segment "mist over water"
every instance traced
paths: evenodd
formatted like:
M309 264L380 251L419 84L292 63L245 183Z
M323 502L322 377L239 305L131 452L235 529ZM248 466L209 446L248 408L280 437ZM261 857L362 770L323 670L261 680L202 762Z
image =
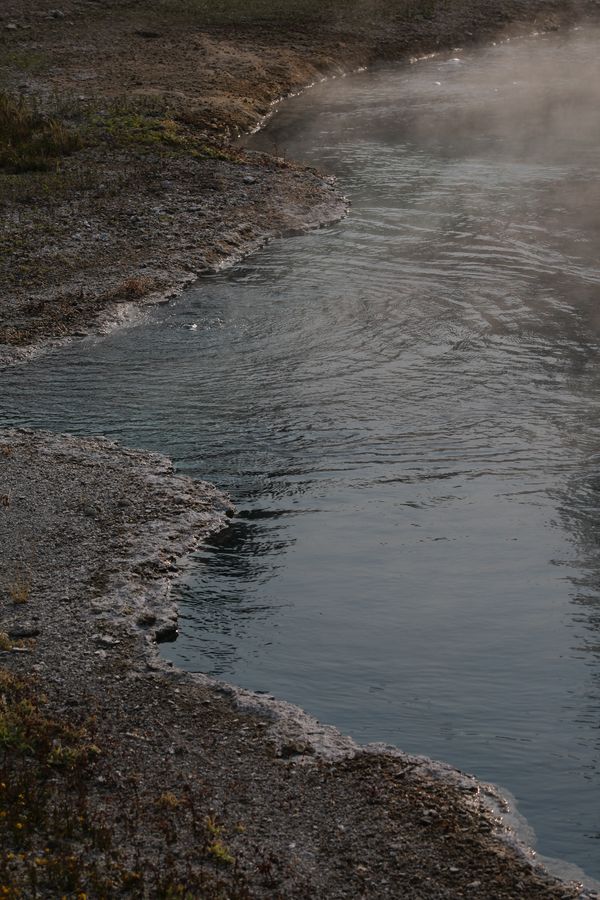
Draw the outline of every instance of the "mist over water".
M101 340L85 342L4 375L0 411L5 422L96 434L170 453L184 471L229 489L241 512L228 531L202 550L181 585L182 637L165 652L179 664L287 698L362 740L383 740L445 760L510 789L537 834L541 853L573 861L600 878L600 320L600 33L585 29L439 57L321 85L284 105L254 146L273 147L336 173L354 205L350 219L320 234L279 241L227 274L206 278L171 307L153 310L138 326Z

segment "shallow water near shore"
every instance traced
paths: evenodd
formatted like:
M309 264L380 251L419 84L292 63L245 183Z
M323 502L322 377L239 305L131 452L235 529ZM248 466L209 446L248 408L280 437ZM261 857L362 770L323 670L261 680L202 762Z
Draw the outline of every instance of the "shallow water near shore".
M276 242L229 272L204 279L171 306L153 309L137 326L100 340L88 340L2 375L1 421L110 437L170 454L183 472L211 480L230 492L241 513L228 530L201 551L180 585L182 636L164 652L180 665L286 698L363 741L382 740L441 759L510 789L537 835L539 852L576 863L600 879L600 391L600 214L599 32L585 28L564 34L545 35L330 82L286 103L256 143L334 172L354 205L350 218L325 232Z

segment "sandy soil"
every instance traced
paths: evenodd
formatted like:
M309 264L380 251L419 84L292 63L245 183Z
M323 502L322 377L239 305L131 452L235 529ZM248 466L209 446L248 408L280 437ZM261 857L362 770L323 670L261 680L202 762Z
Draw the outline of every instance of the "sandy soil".
M170 668L160 660L155 638L172 628L176 613L168 597L178 558L212 530L223 527L231 510L226 500L212 487L175 475L169 462L156 454L126 451L107 441L12 430L0 432L0 539L2 543L0 672L36 680L29 689L44 718L29 729L25 746L5 724L31 720L31 707L19 708L26 686L14 690L3 675L3 701L0 716L0 886L10 886L10 897L171 897L426 898L571 898L583 895L577 885L557 884L498 836L485 786L441 766L382 747L361 747L293 707ZM46 722L51 720L54 738L44 756L34 752ZM68 729L75 729L81 750L70 749Z

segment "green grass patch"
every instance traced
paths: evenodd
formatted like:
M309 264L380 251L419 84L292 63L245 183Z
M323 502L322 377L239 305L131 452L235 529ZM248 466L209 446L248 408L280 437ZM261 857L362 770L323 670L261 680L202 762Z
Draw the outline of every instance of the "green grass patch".
M93 115L89 125L83 128L88 143L95 145L103 143L122 148L145 149L170 156L185 155L197 158L211 158L231 162L241 162L242 154L234 148L223 146L219 143L207 143L206 131L183 110L180 114L165 107L161 110L156 107L147 111L142 104L140 109L128 101L114 103L112 108L105 112Z
M182 127L174 120L166 115L162 117L145 115L137 112L116 111L104 116L94 117L93 124L104 136L120 146L135 145L143 145L153 147L160 145L175 148L183 148L189 141L188 137Z
M47 68L49 60L47 55L39 51L19 50L8 51L0 55L0 66L5 67L14 68L22 72L35 75Z

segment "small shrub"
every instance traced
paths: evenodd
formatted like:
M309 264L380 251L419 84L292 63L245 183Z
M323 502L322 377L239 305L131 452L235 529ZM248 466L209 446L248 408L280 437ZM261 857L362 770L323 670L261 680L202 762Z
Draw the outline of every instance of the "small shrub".
M207 846L207 852L216 862L227 865L231 865L235 862L235 858L231 854L226 846L219 840L214 840Z
M214 837L218 837L222 833L223 829L219 824L215 816L210 815L206 817L205 824L207 832Z

